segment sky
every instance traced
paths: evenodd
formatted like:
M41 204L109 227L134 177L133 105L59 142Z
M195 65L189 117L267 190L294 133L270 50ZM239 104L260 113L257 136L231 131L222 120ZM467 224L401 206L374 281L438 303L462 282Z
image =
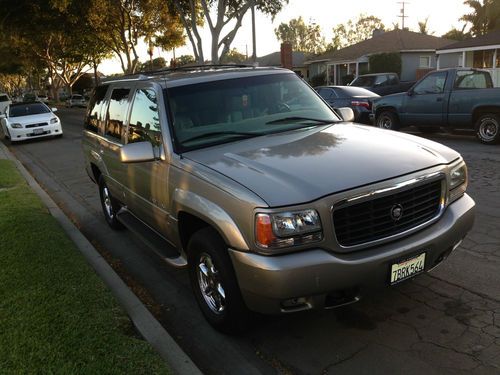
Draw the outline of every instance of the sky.
M256 14L256 32L257 56L262 56L279 50L279 43L274 32L281 22L287 23L292 19L301 16L306 23L315 23L320 26L327 42L331 40L333 27L339 24L355 18L362 13L379 17L387 27L392 27L393 23L398 22L401 28L401 0L291 0L273 20L269 17L258 12ZM461 29L464 23L458 19L463 15L470 12L470 8L464 5L462 0L408 0L405 5L405 26L414 31L418 31L418 22L428 18L428 28L433 35L440 36L454 27ZM251 17L249 11L231 47L244 54L252 55L252 48ZM118 59L105 60L98 69L104 74L121 73L121 68ZM209 32L205 29L202 33L205 57L209 59L209 51L211 40ZM186 54L193 55L192 49L188 40L186 38L186 46L175 50L176 57ZM169 61L173 56L171 51L163 51L158 48L154 50L153 58L162 57ZM146 47L142 42L138 48L141 61L147 61L149 57L146 52Z

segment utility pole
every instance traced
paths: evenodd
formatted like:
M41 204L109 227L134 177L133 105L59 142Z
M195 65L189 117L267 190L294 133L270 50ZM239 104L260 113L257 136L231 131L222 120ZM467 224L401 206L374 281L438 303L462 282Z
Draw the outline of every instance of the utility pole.
M253 46L252 59L253 63L256 63L257 59L256 46L256 37L255 18L255 1L253 1L252 4L251 8L252 22L252 40Z
M397 17L401 18L402 28L403 31L405 28L404 23L405 25L405 18L407 18L409 17L405 15L405 5L410 3L403 1L401 2L399 2L397 3L402 5L402 6L400 10L400 15Z

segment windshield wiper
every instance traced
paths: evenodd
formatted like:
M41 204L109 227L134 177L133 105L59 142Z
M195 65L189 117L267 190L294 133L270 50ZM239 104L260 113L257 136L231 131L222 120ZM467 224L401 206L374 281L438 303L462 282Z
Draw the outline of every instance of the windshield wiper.
M319 119L306 117L292 116L290 117L286 117L279 119L267 122L266 125L277 124L294 122L301 121L311 121L316 122L322 124L330 124L334 122L335 121L329 120Z
M198 135L193 137L182 140L180 141L183 143L192 141L206 138L210 138L221 135L228 135L235 136L238 138L250 138L262 135L263 134L248 132L226 131L219 131L215 132L211 132L203 134Z

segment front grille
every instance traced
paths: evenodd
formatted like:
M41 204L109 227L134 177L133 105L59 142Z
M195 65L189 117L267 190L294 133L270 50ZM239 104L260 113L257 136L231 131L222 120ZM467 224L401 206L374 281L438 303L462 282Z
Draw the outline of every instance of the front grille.
M354 246L378 240L404 232L428 221L439 215L441 207L442 185L443 179L408 187L395 193L333 210L333 219L336 237L341 246ZM402 216L398 219L394 218L397 208L402 208Z
M49 124L47 123L38 123L36 124L30 124L25 126L25 128L33 128L37 127L46 126Z

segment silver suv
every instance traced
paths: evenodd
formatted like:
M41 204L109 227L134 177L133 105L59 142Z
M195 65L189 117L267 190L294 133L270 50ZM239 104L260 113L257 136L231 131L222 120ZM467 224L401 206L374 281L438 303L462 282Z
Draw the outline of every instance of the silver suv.
M352 111L342 109L335 113L311 87L290 71L276 68L194 67L187 70L175 70L125 77L97 87L88 106L83 141L87 173L98 184L104 215L109 225L117 229L124 226L143 239L144 243L174 267L187 267L196 299L207 320L220 331L231 332L243 329L251 316L250 311L273 314L334 307L354 302L374 287L393 285L432 269L457 248L473 224L475 203L466 193L467 171L464 161L458 153L440 144L409 135L350 123Z

